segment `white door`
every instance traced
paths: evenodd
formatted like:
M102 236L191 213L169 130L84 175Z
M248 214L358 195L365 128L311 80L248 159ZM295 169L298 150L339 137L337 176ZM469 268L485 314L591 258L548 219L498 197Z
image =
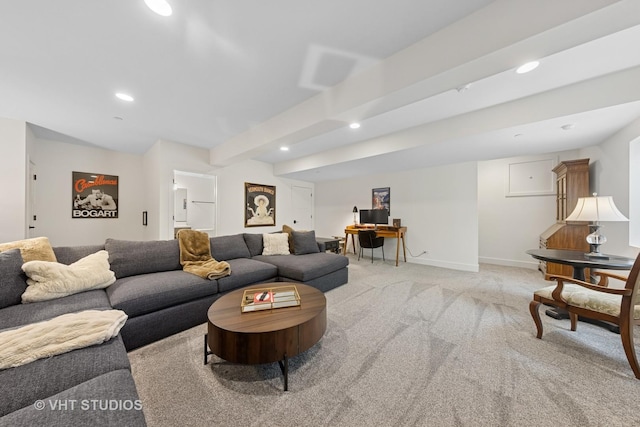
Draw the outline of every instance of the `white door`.
M29 161L29 176L27 181L28 189L27 188L28 199L26 212L27 218L26 222L28 227L27 233L27 237L30 238L37 236L37 232L35 228L37 216L36 215L36 178L37 180L35 164L31 161Z
M312 210L313 202L312 189L307 187L293 186L292 191L293 222L292 228L298 230L313 230L313 217Z

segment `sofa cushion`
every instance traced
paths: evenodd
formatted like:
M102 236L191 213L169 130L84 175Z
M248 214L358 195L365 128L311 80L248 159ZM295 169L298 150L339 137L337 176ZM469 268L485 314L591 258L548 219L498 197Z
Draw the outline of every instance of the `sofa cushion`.
M260 282L266 282L275 280L278 274L277 268L274 265L258 261L254 259L242 258L227 261L231 264L231 275L223 278L218 279L219 292L226 292L230 290Z
M211 256L218 261L224 261L239 258L250 258L250 253L242 234L235 234L237 235L222 236L210 238L211 246Z
M43 399L44 409L35 407L33 401L21 409L6 415L0 420L0 424L14 427L23 426L55 426L59 425L70 426L122 426L133 427L146 425L142 407L131 372L125 369L119 369L103 374ZM66 410L58 406L59 403L66 404ZM107 410L102 409L108 404Z
M293 253L296 255L301 255L314 253L318 253L319 249L318 245L316 241L315 233L312 229L312 231L292 231L292 236L294 247Z
M4 329L16 327L35 322L46 320L63 314L93 309L111 309L111 306L104 290L94 290L68 296L54 300L11 306L0 310L0 329Z
M278 270L278 276L282 279L287 279L302 282L309 281L341 269L347 267L349 261L347 257L331 253L314 253L316 254L297 255L265 256L257 256L252 259L263 261L277 266Z
M288 235L285 233L268 234L264 233L263 236L263 250L262 255L268 256L273 255L282 255L289 254Z
M262 254L263 248L263 239L262 234L252 233L244 233L243 237L249 250L251 258L252 257Z
M53 247L53 250L57 259L57 262L64 264L71 264L89 255L97 252L101 250L105 250L105 244L101 244L99 245L69 246Z
M27 287L26 277L21 268L23 261L21 254L20 249L16 248L4 252L0 252L0 309L21 303L21 296Z
M130 369L129 361L121 337L117 337L107 342L61 354L50 358L40 359L25 365L0 371L0 402L0 415L5 415L21 408L33 405L36 400L44 399L48 397L108 372L121 369Z
M28 276L27 282L28 286L22 297L22 303L29 303L54 299L90 290L105 288L115 281L115 276L108 262L109 255L104 249L85 257L69 265L46 261L30 261L23 264L22 269Z
M105 248L109 253L109 261L111 265L111 270L115 272L116 278L120 278L149 273L177 270L181 268L179 256L179 244L177 240L152 241L128 241L112 239L108 238L105 243Z
M19 248L21 252L24 262L34 260L51 261L56 262L56 257L54 252L47 237L37 237L35 238L27 239L5 243L0 244L0 252L12 249Z
M216 280L207 280L181 270L143 274L121 278L107 289L107 294L113 307L124 311L130 318L194 300L217 293L218 289Z

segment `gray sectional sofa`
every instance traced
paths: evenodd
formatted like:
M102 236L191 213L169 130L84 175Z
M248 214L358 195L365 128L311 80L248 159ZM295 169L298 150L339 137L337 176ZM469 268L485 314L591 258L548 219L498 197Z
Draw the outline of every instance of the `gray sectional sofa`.
M109 263L117 281L104 290L93 290L53 300L28 304L21 304L5 294L0 286L0 331L52 318L62 314L90 309L119 309L128 314L128 320L116 338L102 344L39 360L14 368L0 370L0 426L39 425L145 425L126 352L205 322L207 310L215 300L229 291L256 283L286 281L304 283L326 291L348 282L348 260L345 256L325 252L322 243L299 254L262 256L262 235L249 233L210 238L212 257L231 264L231 275L215 280L207 280L182 271L179 261L179 245L177 240L157 241L129 241L109 239L102 245L53 248L58 262L68 264L104 248L109 254ZM22 260L18 249L0 253L0 280L19 287L25 279L20 270ZM99 405L121 405L115 410L101 410Z

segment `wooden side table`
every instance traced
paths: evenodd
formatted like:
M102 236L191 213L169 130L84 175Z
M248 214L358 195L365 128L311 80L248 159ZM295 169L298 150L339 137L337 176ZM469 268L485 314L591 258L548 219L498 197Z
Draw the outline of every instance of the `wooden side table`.
M325 238L317 237L316 240L319 243L324 243L326 251L330 251L335 253L339 253L340 251L340 239L332 238Z

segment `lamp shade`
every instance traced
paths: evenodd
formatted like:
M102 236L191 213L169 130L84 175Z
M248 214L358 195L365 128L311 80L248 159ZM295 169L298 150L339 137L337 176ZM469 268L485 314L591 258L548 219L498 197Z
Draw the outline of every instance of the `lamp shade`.
M600 222L629 221L616 207L611 196L597 196L595 192L593 197L589 197L579 198L574 210L569 216L564 219L567 221L593 221Z

